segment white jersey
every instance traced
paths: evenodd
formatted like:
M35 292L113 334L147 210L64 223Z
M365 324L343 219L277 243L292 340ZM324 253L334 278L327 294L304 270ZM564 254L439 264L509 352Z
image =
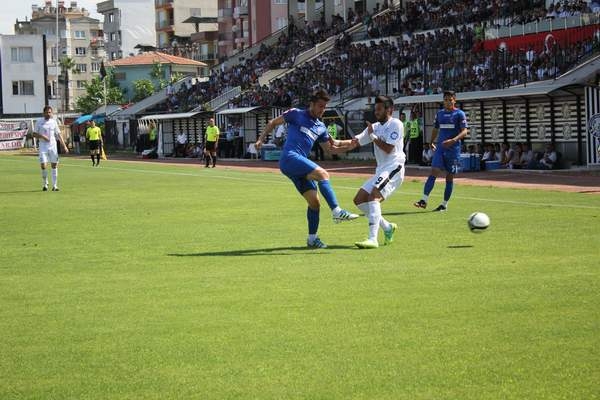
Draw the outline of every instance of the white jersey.
M374 144L374 152L377 163L376 171L380 171L388 169L395 169L400 165L404 165L406 157L403 149L404 125L399 119L391 117L388 121L383 124L377 122L372 125L374 135L386 143L394 146L393 152L387 153ZM355 137L359 140L360 145L365 145L372 142L367 129Z
M55 119L49 119L41 118L36 121L35 129L34 132L45 136L50 140L46 141L42 139L39 139L39 153L46 153L50 152L57 153L57 137L60 133L59 129L58 124Z

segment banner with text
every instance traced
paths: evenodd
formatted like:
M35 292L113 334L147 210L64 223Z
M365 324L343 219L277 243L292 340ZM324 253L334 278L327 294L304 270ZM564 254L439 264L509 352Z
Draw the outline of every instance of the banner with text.
M24 120L20 121L0 121L0 151L5 150L16 150L23 147L24 139L28 131L29 127L28 121Z

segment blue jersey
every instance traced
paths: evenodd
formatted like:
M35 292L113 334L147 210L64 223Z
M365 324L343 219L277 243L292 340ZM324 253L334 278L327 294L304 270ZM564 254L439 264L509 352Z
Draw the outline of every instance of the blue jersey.
M436 142L437 149L448 151L453 151L460 152L461 146L460 140L458 141L450 147L444 150L442 143L446 140L454 138L464 129L468 127L466 116L462 110L456 108L451 111L444 109L437 112L434 125L438 129L437 144Z
M302 110L293 108L283 113L283 118L288 124L288 131L286 141L283 150L283 154L291 152L298 154L304 157L308 157L315 142L327 142L330 138L325 125L318 119L312 117L307 109Z

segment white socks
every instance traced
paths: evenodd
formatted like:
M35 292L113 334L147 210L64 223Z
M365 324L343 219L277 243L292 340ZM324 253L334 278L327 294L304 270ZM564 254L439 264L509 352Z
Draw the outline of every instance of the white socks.
M316 240L317 236L317 234L309 234L308 237L308 242L312 244Z
M441 204L445 207L447 207L448 201L444 200Z
M43 185L46 186L48 185L48 171L46 169L42 169L42 177Z
M356 205L358 209L362 211L365 215L366 216L368 216L369 212L369 207L367 202L363 203L361 203L357 205Z
M427 202L429 197L429 195L423 195L422 198L423 201Z
M334 217L340 216L339 215L342 210L340 206L335 207L337 208L332 209L332 213Z
M55 168L51 170L52 179L53 183L53 187L57 187L57 182L58 170L59 169Z
M369 225L369 240L373 240L373 241L377 242L377 235L381 218L381 204L377 201L372 201L368 203L369 211L368 217Z
M381 205L379 202L375 201L377 204L376 208L377 206L379 217L379 225L383 230L387 231L391 229L391 225L386 219L382 217L381 212ZM370 215L370 206L368 205L372 202L366 202L357 205L357 208L364 212L365 215L368 219Z

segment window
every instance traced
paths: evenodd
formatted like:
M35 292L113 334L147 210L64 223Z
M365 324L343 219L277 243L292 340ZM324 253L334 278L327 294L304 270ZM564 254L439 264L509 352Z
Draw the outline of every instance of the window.
M113 60L117 59L117 53L113 51L113 52L110 53L110 57L112 61Z
M77 80L77 89L84 89L86 88L86 84L87 82L83 80Z
M287 4L287 0L273 0L273 4Z
M16 63L33 62L33 51L32 47L11 47L11 61Z
M84 47L76 47L75 50L75 55L81 56L85 56L86 54L86 48Z
M113 42L117 40L117 34L115 32L111 32L113 33L110 33L110 41Z
M114 13L109 13L108 16L108 22L110 23L114 22Z
M75 39L84 39L86 36L85 31L75 31Z
M77 63L76 68L80 73L84 73L87 72L87 64L78 64Z
M97 62L92 62L91 65L91 72L99 72L101 64Z
M34 95L34 85L33 81L13 81L12 84L13 95Z

